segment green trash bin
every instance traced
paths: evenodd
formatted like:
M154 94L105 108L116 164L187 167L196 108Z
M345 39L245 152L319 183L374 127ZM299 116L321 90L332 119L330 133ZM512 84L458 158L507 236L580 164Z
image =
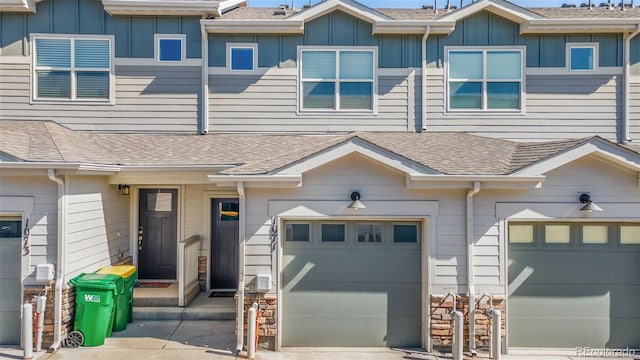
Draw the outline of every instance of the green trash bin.
M70 283L75 287L76 295L76 305L74 325L74 331L70 336L73 341L74 345L95 346L103 345L106 337L111 336L114 317L114 309L116 294L123 291L122 286L122 281L119 276L110 274L82 274L70 280Z
M137 270L135 266L131 265L121 265L117 266L111 266L102 268L95 273L98 274L111 274L116 275L121 279L122 283L121 287L122 291L116 294L115 305L115 311L113 327L113 331L118 331L125 330L128 323L132 322L133 295L133 291L137 277Z

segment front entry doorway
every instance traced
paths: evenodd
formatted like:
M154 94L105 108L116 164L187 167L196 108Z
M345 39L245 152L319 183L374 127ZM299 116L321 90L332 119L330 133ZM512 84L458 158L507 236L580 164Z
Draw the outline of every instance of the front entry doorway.
M211 252L210 256L211 264L211 275L210 286L213 291L236 291L239 278L239 265L238 260L239 238L239 204L238 199L211 199Z
M177 197L178 193L176 189L141 189L139 193L139 223L137 243L138 251L138 275L140 279L176 280L177 239Z

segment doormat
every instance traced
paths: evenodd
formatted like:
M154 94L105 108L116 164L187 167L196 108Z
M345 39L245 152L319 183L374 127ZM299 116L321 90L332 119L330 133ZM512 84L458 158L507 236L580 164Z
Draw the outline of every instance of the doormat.
M212 291L211 293L210 291L209 297L231 297L235 296L235 292L229 291Z
M135 284L135 288L168 288L173 283L169 282L136 282Z

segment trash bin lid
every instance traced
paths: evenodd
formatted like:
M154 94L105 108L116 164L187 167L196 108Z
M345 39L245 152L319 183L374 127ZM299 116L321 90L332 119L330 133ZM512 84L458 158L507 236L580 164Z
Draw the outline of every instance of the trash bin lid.
M99 274L91 273L87 274L83 273L70 280L71 284L76 287L85 287L105 289L107 290L111 289L116 290L117 288L117 283L120 282L120 277L116 275L110 274Z
M117 275L123 278L129 277L137 271L136 266L130 265L120 265L116 266L110 266L102 268L95 273L98 274L112 274Z

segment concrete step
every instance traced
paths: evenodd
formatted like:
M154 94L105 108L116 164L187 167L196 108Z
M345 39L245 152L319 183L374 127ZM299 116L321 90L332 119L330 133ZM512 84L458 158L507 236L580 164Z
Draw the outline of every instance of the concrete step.
M160 307L156 306L152 307L144 307L134 306L133 311L133 319L136 320L227 320L231 321L236 319L235 309L219 308L189 308L169 306L165 307Z

